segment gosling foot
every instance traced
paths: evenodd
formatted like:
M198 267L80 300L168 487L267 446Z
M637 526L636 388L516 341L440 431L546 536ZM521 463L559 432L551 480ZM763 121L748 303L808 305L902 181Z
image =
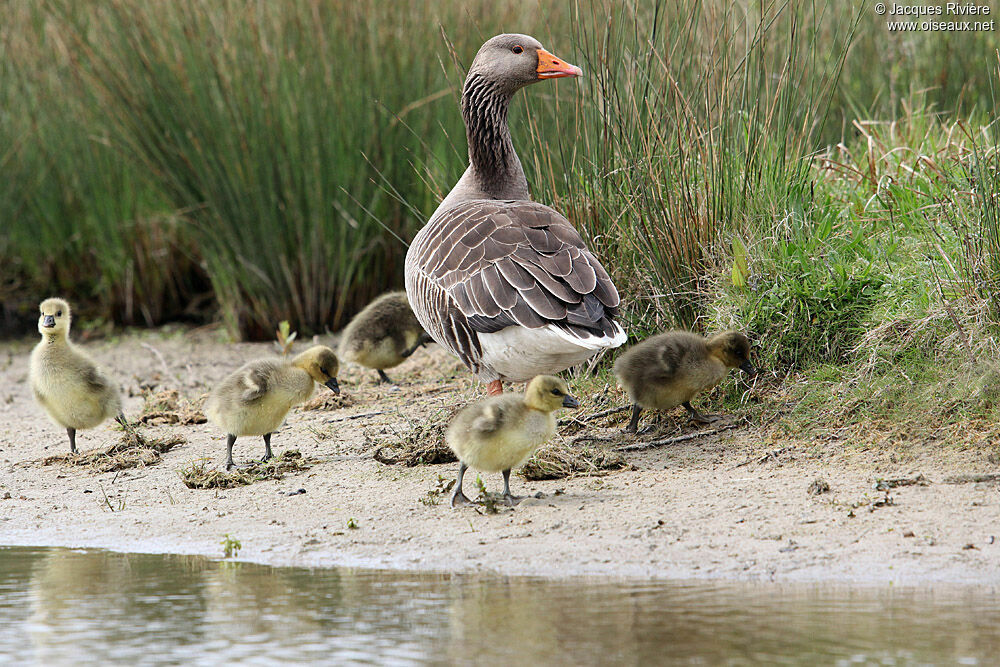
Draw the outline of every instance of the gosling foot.
M637 432L639 419L642 411L641 407L633 403L631 418L629 423L624 430L624 433L631 434L636 434Z
M460 490L456 490L451 499L451 507L472 506L477 504L471 500Z
M721 418L720 416L711 414L705 415L702 414L693 407L689 402L684 402L683 406L689 413L691 421L704 425L713 423Z
M539 499L544 498L544 494L540 492L536 493L537 494L522 496L517 496L510 494L503 495L503 500L508 506L513 507L519 504L526 499L531 498Z
M377 369L378 374L380 379L380 383L393 384L393 382L388 376L382 369Z

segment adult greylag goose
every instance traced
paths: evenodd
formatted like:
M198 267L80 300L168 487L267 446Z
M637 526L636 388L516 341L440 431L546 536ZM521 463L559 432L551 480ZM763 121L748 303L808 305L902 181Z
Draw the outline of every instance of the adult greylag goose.
M466 126L470 166L413 241L406 255L405 274L407 296L421 325L434 340L460 358L488 387L489 394L502 393L502 381L524 382L537 375L555 373L583 362L603 349L621 346L627 337L616 320L619 295L608 275L571 223L556 210L530 200L526 178L512 143L507 120L509 101L519 89L541 80L582 75L581 70L546 51L537 40L525 35L505 34L490 39L481 47L468 71L462 94L462 111Z

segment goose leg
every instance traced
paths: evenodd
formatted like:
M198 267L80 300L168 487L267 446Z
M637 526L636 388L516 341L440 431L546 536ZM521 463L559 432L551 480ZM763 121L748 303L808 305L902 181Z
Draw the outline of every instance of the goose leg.
M503 500L510 506L515 506L527 498L528 496L513 496L509 487L509 481L511 470L507 469L502 472L504 481L504 485Z
M70 448L71 454L77 453L76 438L76 429L68 426L66 430L68 435L70 443Z
M455 507L467 505L473 505L474 503L466 497L463 491L463 479L467 466L464 462L460 462L460 465L455 489L451 501L451 507Z
M386 374L383 369L377 369L380 378L380 382L385 383L392 384L392 380Z
M682 405L689 413L692 421L701 424L709 424L718 420L720 416L714 415L703 415L699 412L688 402L684 402Z
M503 394L503 386L501 380L495 380L487 384L487 392L489 396L494 396Z
M265 453L261 461L265 462L273 458L273 455L270 442L271 437L272 433L269 433L262 436L265 444Z
M233 446L237 438L231 434L227 434L227 450L226 471L230 470L235 466L232 455L233 450Z
M635 434L637 431L639 419L642 409L638 404L632 404L632 410L631 419L627 427L624 429L626 433L630 433Z

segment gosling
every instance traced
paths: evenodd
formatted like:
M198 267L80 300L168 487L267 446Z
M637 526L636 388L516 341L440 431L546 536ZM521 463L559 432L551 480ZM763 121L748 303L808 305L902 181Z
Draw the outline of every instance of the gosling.
M556 421L552 413L561 408L578 408L579 403L569 392L566 382L554 376L537 376L528 384L524 395L508 394L491 397L462 409L448 427L445 440L460 462L455 490L451 500L451 507L472 504L463 491L463 477L468 466L484 472L502 471L504 482L503 498L508 505L514 506L525 498L511 495L509 484L511 469L520 465L542 444L555 435Z
M288 361L276 359L261 359L249 362L226 377L214 390L206 401L205 412L208 419L227 433L227 451L226 470L233 469L233 445L239 436L262 436L265 444L265 452L261 461L272 459L271 436L282 423L292 407L305 401L314 393L314 383L322 383L337 395L340 391L338 381L339 362L333 350L325 346L314 346Z
M43 339L33 350L30 359L29 379L34 398L47 412L54 422L65 428L69 439L71 453L77 453L76 438L77 430L94 428L110 417L116 417L120 423L126 423L121 411L121 400L118 388L90 358L69 340L71 313L69 304L64 299L50 298L41 302L38 329Z
M639 417L643 408L665 410L682 405L696 423L710 423L719 417L699 413L689 402L698 394L717 386L726 376L730 368L739 368L753 378L757 371L749 360L750 343L746 336L734 331L723 332L708 339L686 331L671 331L650 338L630 348L615 361L614 373L632 401L631 420L625 431L629 433L637 433Z
M345 329L338 351L341 358L378 371L381 382L392 383L384 370L399 365L420 347L432 340L424 331L415 316L403 291L397 291L384 294L371 303L353 318Z

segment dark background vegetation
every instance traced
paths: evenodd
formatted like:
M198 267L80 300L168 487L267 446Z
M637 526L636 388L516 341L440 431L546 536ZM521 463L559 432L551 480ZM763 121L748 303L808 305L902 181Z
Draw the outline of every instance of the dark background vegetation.
M622 289L630 332L635 339L667 327L747 329L759 343L762 365L780 371L810 370L860 401L891 411L919 392L943 410L993 410L996 326L1000 316L1000 238L998 234L997 33L890 33L868 3L748 1L442 2L226 1L52 0L0 3L0 323L9 334L30 331L39 299L57 293L74 301L83 322L151 326L173 321L222 322L234 338L269 338L282 319L304 334L336 329L380 291L401 286L405 245L466 166L464 133L457 104L464 71L483 40L503 30L532 33L554 52L584 68L584 79L530 86L514 103L511 128L535 198L558 207L580 228Z

